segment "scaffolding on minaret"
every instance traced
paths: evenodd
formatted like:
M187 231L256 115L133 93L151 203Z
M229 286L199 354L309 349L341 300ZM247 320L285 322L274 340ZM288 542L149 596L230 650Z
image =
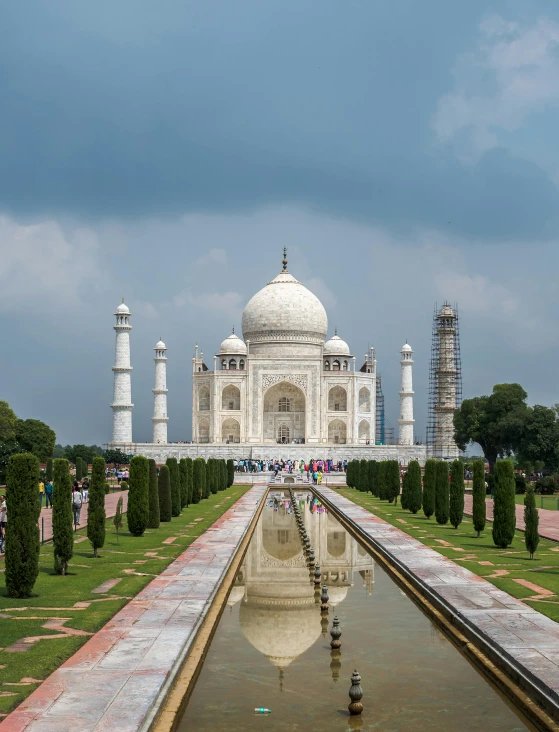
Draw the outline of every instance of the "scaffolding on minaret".
M375 440L377 445L394 444L394 427L386 420L385 413L384 397L382 389L381 376L379 373L376 379L376 411L375 420L376 418Z
M462 379L459 325L459 315L456 303L452 306L446 301L441 309L435 304L433 318L431 354L429 377L429 392L427 434L427 455L434 458L450 460L457 458L460 453L454 439L453 419L455 410L460 407L462 400Z

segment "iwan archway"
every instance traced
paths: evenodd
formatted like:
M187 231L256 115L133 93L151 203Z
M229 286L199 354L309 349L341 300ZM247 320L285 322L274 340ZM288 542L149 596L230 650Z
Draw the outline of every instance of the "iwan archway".
M305 395L300 388L289 382L281 382L268 389L264 396L263 417L263 440L267 443L303 443L305 439L305 430L306 408Z

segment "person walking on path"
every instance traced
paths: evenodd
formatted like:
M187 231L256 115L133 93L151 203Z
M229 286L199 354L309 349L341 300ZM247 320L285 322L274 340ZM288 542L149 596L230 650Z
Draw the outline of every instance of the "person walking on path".
M48 508L52 508L53 502L53 483L49 479L45 486L45 507Z
M74 519L74 526L76 531L80 521L80 514L83 501L82 495L77 486L75 484L72 495L72 507Z
M45 486L42 480L39 483L40 504L40 505L42 509L43 503L43 499L45 491Z
M0 498L0 553L5 553L5 539L7 520L7 508L6 499L3 494Z

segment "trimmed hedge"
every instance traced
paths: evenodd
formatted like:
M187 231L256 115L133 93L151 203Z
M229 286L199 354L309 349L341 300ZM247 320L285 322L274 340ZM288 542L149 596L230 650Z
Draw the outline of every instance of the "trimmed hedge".
M74 534L73 527L72 496L72 482L67 459L57 457L54 461L54 471L52 521L54 556L54 567L56 574L66 575L68 564L73 555Z
M507 548L513 540L516 526L515 486L513 466L510 460L500 460L495 464L494 511L492 534L495 545L501 548Z
M463 519L464 507L464 492L465 488L464 479L464 467L461 461L455 459L451 465L451 474L449 504L449 519L451 524L455 529L459 526Z
M188 506L188 480L186 458L181 458L179 462L180 491L181 495L181 507L184 508Z
M138 537L143 535L148 523L149 513L149 463L147 458L143 456L134 456L131 460L130 464L129 491L128 497L127 518L128 529L131 534Z
M400 470L398 460L391 460L386 461L385 470L385 492L387 500L396 504L400 491Z
M201 499L206 497L206 461L202 458L196 458L193 462L193 503L199 503Z
M187 475L187 488L188 492L187 505L189 505L194 502L193 499L193 462L192 458L186 457Z
M472 500L473 504L472 513L473 525L478 537L485 527L486 521L486 499L485 476L485 468L483 459L474 460L473 467Z
M435 515L437 523L441 525L447 524L449 519L449 499L450 501L448 474L448 465L446 461L441 460L436 463L435 501Z
M407 474L407 496L406 501L408 510L410 510L412 514L417 514L422 505L422 482L421 469L418 461L411 461L408 466Z
M106 519L105 508L105 474L106 464L102 457L97 456L93 458L92 469L89 491L87 536L92 545L94 557L98 557L98 550L104 546L105 536L105 523Z
M234 473L235 475L234 463L233 459L228 459L227 462L227 487L229 487L233 485L234 481Z
M160 513L159 498L158 481L157 468L155 460L149 458L149 487L148 504L149 504L147 528L158 529L160 524Z
M168 457L166 463L169 468L171 491L171 511L173 517L178 517L181 512L181 496L180 477L178 463L177 459L174 457Z
M530 555L530 558L533 559L539 543L539 514L536 505L534 492L532 486L529 486L524 499L525 543L526 548Z
M171 487L169 465L161 465L158 480L159 505L160 517L160 522L170 522L172 515L172 508Z
M437 461L433 459L428 459L425 464L423 486L422 507L424 515L429 519L435 512L436 479L436 471Z

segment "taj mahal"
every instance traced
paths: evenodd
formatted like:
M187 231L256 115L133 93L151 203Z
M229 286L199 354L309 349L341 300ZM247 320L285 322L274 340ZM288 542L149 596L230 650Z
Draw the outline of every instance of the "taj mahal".
M132 409L130 349L131 312L124 302L115 309L116 353L114 366L113 423L112 445L129 454L142 454L162 462L168 457L251 457L255 459L305 459L319 455L336 459L397 459L404 464L413 459L426 460L426 447L414 442L413 384L412 380L413 350L407 342L401 347L398 435L393 444L384 444L377 432L377 363L373 347L359 361L337 331L329 337L328 316L321 301L288 270L287 252L284 248L283 269L249 300L242 313L242 338L233 331L221 344L209 363L197 344L192 361L192 443L169 443L167 439L168 420L166 375L167 347L161 339L154 347L155 377L154 386L153 439L152 443L137 443L132 440ZM441 420L452 418L453 404L446 403L439 410Z

